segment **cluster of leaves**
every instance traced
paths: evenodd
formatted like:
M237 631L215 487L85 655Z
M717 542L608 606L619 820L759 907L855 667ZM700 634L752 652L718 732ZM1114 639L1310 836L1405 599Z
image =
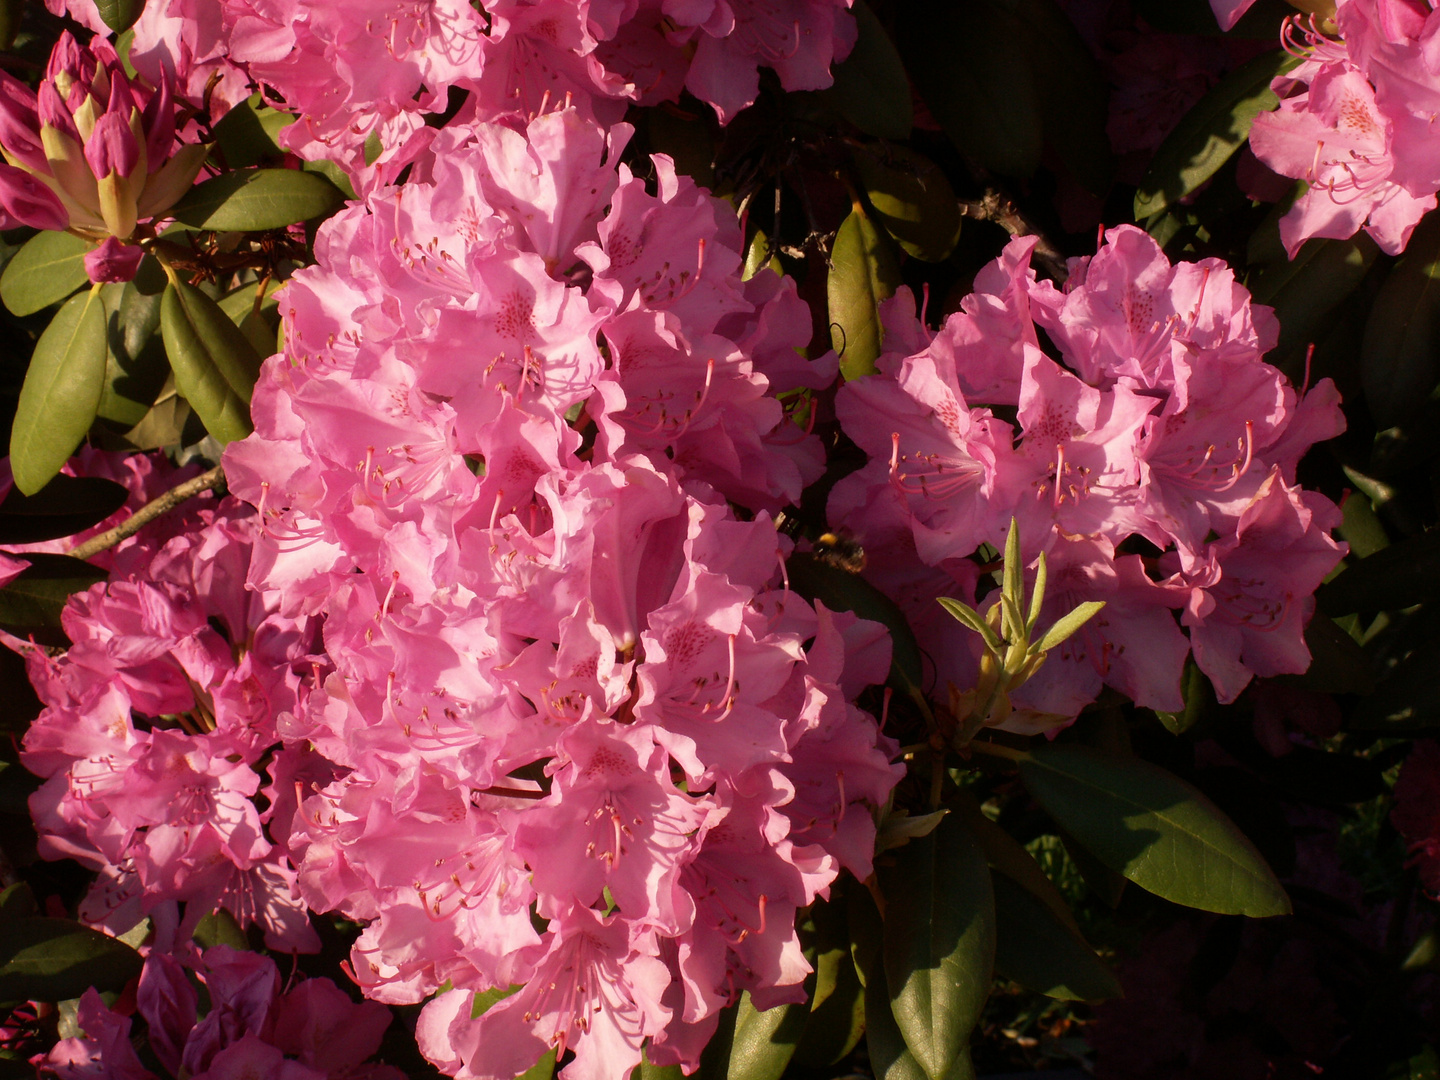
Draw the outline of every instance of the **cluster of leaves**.
M745 998L728 1012L701 1065L706 1080L835 1076L862 1063L884 1080L955 1080L991 1069L1083 1058L1102 1076L1210 1075L1224 1067L1204 1049L1223 1043L1279 1072L1380 1063L1395 1077L1433 1073L1438 1021L1427 1000L1440 959L1434 913L1388 817L1395 774L1414 742L1440 731L1440 414L1440 217L1422 221L1403 257L1384 256L1368 238L1310 241L1289 261L1278 243L1279 207L1252 203L1235 178L1250 121L1276 102L1269 84L1293 59L1273 48L1232 69L1178 120L1137 186L1117 181L1107 127L1107 78L1061 6L1052 1L854 0L860 39L827 92L788 95L763 80L760 101L723 128L695 101L632 110L639 135L626 152L639 174L654 151L734 202L746 218L750 271L766 265L797 278L814 315L813 353L834 347L846 379L871 373L884 336L878 306L905 283L948 311L1011 233L1043 233L1036 263L1061 277L1064 257L1093 250L1093 233L1067 231L1061 196L1085 191L1100 220L1140 222L1174 259L1224 258L1280 317L1281 341L1268 359L1294 378L1331 376L1344 394L1350 430L1302 464L1302 480L1343 503L1349 558L1318 596L1309 674L1263 681L1234 704L1219 706L1198 669L1187 671L1185 711L1161 715L1108 696L1056 739L954 730L955 709L896 605L837 560L799 553L787 567L797 592L884 623L895 641L890 685L868 692L912 767L882 819L876 878L843 883L802 917L810 1000L758 1013ZM0 505L0 544L29 544L71 537L107 519L125 499L118 484L57 474L79 444L207 458L250 431L249 395L279 328L273 289L307 260L316 223L342 205L344 178L334 170L287 168L273 136L291 117L256 98L214 126L213 174L180 202L131 283L90 286L82 261L92 242L56 232L6 234L0 290L0 426L7 426L15 487ZM38 862L24 800L32 786L10 748L0 748L0 1002L11 1011L0 1075L32 1075L24 1059L73 1028L74 1000L89 986L119 996L140 969L136 949L71 919L86 874L77 864ZM73 555L43 554L0 591L0 628L61 647L60 608L106 574ZM1288 969L1334 1037L1303 1042L1268 1003L1217 1002L1213 992L1254 969L1283 1000ZM829 452L829 471L787 515L800 533L821 537L828 489L864 461L818 401L811 406ZM1008 673L1061 639L1015 614L999 627L959 610ZM4 2L0 22L20 58L45 56L59 26L37 7ZM1218 35L1207 4L1134 2L1135 14L1168 32ZM9 733L18 738L37 709L17 657L0 655ZM1231 35L1274 35L1279 2L1258 4ZM327 949L306 966L334 976L349 927L325 926ZM139 4L100 4L118 30L138 16ZM995 589L1015 591L1014 565L995 555ZM386 1045L388 1059L422 1072L412 1047ZM1025 1033L1089 1031L1091 1047ZM1146 954L1175 958L1166 983L1145 965ZM1172 1034L1129 1046L1126 1033L1160 1029ZM1275 917L1255 931L1240 918Z

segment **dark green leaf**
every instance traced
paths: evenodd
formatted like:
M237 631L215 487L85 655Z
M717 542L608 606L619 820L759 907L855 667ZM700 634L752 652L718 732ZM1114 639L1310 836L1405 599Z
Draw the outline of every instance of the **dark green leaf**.
M29 884L22 880L5 888L0 894L0 922L30 917L38 912L37 902Z
M920 694L921 671L920 652L913 633L903 613L896 604L862 577L826 563L812 555L796 553L786 563L791 588L807 600L822 602L831 611L851 611L863 618L879 622L890 631L892 646L891 678L900 689L913 696Z
M81 996L88 988L118 991L141 972L142 958L134 949L110 936L65 919L35 917L0 923L0 1001L36 1000L50 1003Z
M95 0L96 8L103 22L113 31L122 32L128 29L138 20L145 6L145 0Z
M193 227L222 231L258 231L278 228L326 216L342 204L344 197L337 187L323 176L308 171L284 169L247 169L220 175L197 185L172 207L170 213L181 222Z
M984 815L977 801L961 790L948 803L952 814L960 818L983 851L988 864L1022 886L1051 909L1053 916L1078 935L1079 930L1068 904L1032 855L1002 828Z
M1367 403L1378 427L1387 428L1411 417L1420 408L1440 377L1440 216L1427 215L1413 231L1402 258L1392 269L1372 304L1361 344L1361 379Z
M781 1005L762 1012L754 1009L747 991L739 1001L722 1012L718 1029L704 1050L698 1075L701 1080L779 1080L794 1053L809 1013L809 1002Z
M267 285L263 299L256 305L258 284L244 284L217 301L218 305L241 330L259 356L268 357L276 351L279 322L278 302L274 296L281 283L272 279Z
M1106 77L1068 15L1052 0L1020 0L1016 9L1024 27L1023 47L1030 58L1036 81L1046 143L1050 145L1084 188L1101 198L1108 192L1113 176L1114 163L1106 129L1109 113L1109 93Z
M857 975L862 983L865 1014L865 1034L869 1061L876 1080L927 1080L926 1074L907 1047L893 1014L883 960L883 923L875 902L867 888L850 888L847 898L847 919Z
M1387 532L1376 514L1374 500L1362 491L1354 491L1347 496L1342 504L1343 520L1338 532L1350 547L1349 557L1359 560L1369 556L1388 546L1390 542Z
M276 141L277 131L294 121L294 116L264 106L262 97L257 94L231 108L214 127L215 141L229 169L251 168L282 157L284 153Z
M90 281L84 265L84 256L95 247L89 242L65 232L42 231L27 242L9 262L0 278L0 298L14 314L25 317L66 298Z
M810 1014L793 1059L794 1065L801 1070L826 1069L843 1059L854 1049L864 1032L864 1009L863 992L851 957L844 890L863 887L858 882L841 880L833 884L830 901L819 900L812 906L811 917L799 928L807 953L814 952L815 985Z
M138 280L122 285L108 285L102 288L107 318L107 354L105 383L97 413L98 417L122 431L132 428L143 420L161 393L170 371L162 339L158 332L161 302L160 291L148 292L143 289Z
M648 1052L642 1052L642 1059L640 1064L632 1071L630 1080L683 1080L684 1076L683 1071L679 1065L657 1066L651 1063L648 1058Z
M1261 916L1289 913L1291 905L1283 889L1254 846L1198 789L1144 760L1105 753L1084 745L1056 742L1038 746L1020 766L1021 777L1030 793L1064 829L1103 862L1139 886L1176 903L1215 912Z
M928 835L911 841L895 853L893 866L881 866L878 871L885 902L883 965L893 1014L907 1048L931 1080L944 1080L968 1053L967 1043L989 993L996 946L995 905L984 854L961 819L950 814Z
M178 390L195 410L211 435L224 444L247 435L253 430L249 416L249 401L262 361L247 338L217 303L194 287L178 281L167 288L162 298L161 329Z
M1333 617L1353 613L1397 610L1440 598L1440 528L1401 541L1354 563L1316 592L1317 601L1322 610Z
M71 536L101 522L123 506L128 498L128 490L121 485L98 477L76 477L58 475L32 496L13 489L0 504L0 544L27 544Z
M1338 318L1341 304L1366 276L1379 251L1374 241L1362 232L1347 240L1310 239L1300 248L1294 260L1272 263L1251 279L1250 288L1255 301L1273 307L1281 327L1279 344L1268 358L1297 382L1304 372L1295 370L1309 344L1322 339Z
M1028 177L1040 162L1044 139L1042 108L1024 25L1011 4L1002 0L976 0L962 5L949 0L909 0L896 8L896 42L907 69L932 115L959 149L985 167L1011 176Z
M1079 934L1060 921L1048 906L1004 873L997 872L992 875L997 918L997 941L995 965L998 974L1038 993L1061 1000L1099 1001L1123 996L1119 982Z
M1306 627L1304 637L1311 654L1311 664L1304 674L1279 676L1277 681L1320 693L1368 693L1373 685L1370 659L1361 646L1330 618L1323 613L1317 613Z
M1346 718L1345 729L1360 732L1371 732L1390 737L1434 736L1440 729L1440 679L1435 676L1440 667L1440 640L1430 639L1417 646L1414 651L1389 671L1373 692L1360 699Z
M825 94L841 116L867 134L886 139L907 139L911 133L913 113L909 80L899 54L885 29L864 0L854 0L852 11L859 31L856 43L846 60L832 69L834 84Z
M903 147L889 147L879 154L864 150L857 151L852 159L879 223L892 235L909 254L926 261L939 262L948 256L958 240L961 224L958 201L941 169L928 159Z
M1301 61L1280 49L1262 54L1229 73L1194 106L1164 140L1156 152L1136 194L1134 206L1136 220L1145 220L1198 189L1244 144L1256 115L1276 107L1279 99L1269 87L1272 80Z
M250 944L244 931L230 912L222 907L202 917L196 926L193 936L196 942L205 950L218 945L224 945L237 950L250 950Z
M1165 727L1174 735L1183 734L1203 718L1215 701L1213 690L1208 679L1193 660L1187 660L1182 680L1182 688L1185 706L1181 712L1173 713L1157 711L1157 715Z
M848 380L875 373L875 360L880 356L883 333L878 312L880 302L892 296L900 282L898 259L892 241L857 206L841 225L832 248L827 293L832 343L840 359L841 374Z
M22 21L24 0L0 0L0 50L7 51L13 49Z
M106 325L103 302L95 290L75 296L60 309L35 346L16 409L9 446L15 485L26 494L35 494L60 470L88 431L95 418L104 383L106 351Z
M30 552L23 555L29 566L0 590L0 628L22 639L32 637L42 645L69 645L68 641L60 627L60 614L69 596L109 577L107 572L82 560L59 554Z

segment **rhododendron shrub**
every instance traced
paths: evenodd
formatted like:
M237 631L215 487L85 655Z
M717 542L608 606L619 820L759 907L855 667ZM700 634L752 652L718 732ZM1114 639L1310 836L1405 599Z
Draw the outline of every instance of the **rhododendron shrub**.
M1425 979L1434 839L1428 795L1429 732L1433 531L1434 248L1426 73L1435 12L1417 0L1308 2L1303 21L1244 3L975 2L962 14L941 0L363 0L357 3L49 0L26 8L20 56L0 82L3 299L15 361L0 366L12 433L0 485L0 677L14 701L13 747L0 740L0 1058L61 1077L625 1079L638 1070L749 1080L1006 1074L1067 1054L1101 1078L1127 1069L1123 1023L1154 1023L1137 1059L1253 1062L1255 1075L1350 1068L1348 1057L1418 1076L1394 1046L1440 1045L1417 1010L1386 1028L1360 1007L1371 987ZM1338 1035L1305 1040L1263 1001L1218 1001L1200 985L1255 986L1256 941L1272 946L1271 997L1302 983ZM1289 919L1189 950L1215 968L1153 979L1134 942L1189 943L1203 925L1183 910ZM1322 969L1291 941L1346 940L1345 963ZM1095 1019L1091 1051L1065 1035ZM1128 990L1127 1009L1087 1010Z

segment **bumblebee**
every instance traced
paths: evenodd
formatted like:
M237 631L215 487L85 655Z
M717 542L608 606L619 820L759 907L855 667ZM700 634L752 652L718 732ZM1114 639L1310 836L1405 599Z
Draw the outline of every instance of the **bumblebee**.
M844 528L824 533L813 542L813 552L817 559L840 570L855 574L862 573L866 566L866 555L862 546L850 532Z

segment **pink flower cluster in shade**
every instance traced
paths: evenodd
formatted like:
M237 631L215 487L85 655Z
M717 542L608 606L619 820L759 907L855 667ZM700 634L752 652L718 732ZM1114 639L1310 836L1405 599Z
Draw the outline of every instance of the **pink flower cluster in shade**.
M1105 600L1107 606L1016 694L1018 728L1040 729L1073 716L1107 684L1142 705L1166 711L1182 708L1180 677L1188 653L1211 679L1222 702L1235 699L1253 676L1305 671L1310 657L1302 633L1313 607L1311 594L1345 550L1328 536L1340 513L1329 501L1296 485L1295 465L1309 446L1344 429L1337 394L1327 379L1302 397L1262 356L1275 343L1278 326L1217 259L1171 265L1151 237L1130 225L1110 230L1096 256L1073 261L1064 292L1037 278L1028 265L1034 239L1018 238L976 278L976 290L936 335L924 330L904 293L889 305L880 373L843 386L835 407L846 432L871 457L868 466L837 483L830 501L831 521L851 527L872 553L870 577L905 608L945 680L973 686L977 640L935 605L936 596L972 597L982 572L974 557L983 543L1001 549L1011 517L1018 520L1028 563L1045 551L1050 566L1046 617L1053 620L1083 600Z
M641 1058L693 1068L723 1009L747 990L758 1008L803 998L807 967L795 931L796 910L823 895L842 867L868 876L878 808L902 773L873 720L851 702L888 672L889 642L880 626L809 604L786 587L781 562L789 547L770 517L823 472L823 450L792 414L836 375L835 359L803 360L811 322L790 281L767 271L741 280L741 231L733 210L654 157L651 187L615 161L629 128L601 131L574 107L530 119L453 125L438 134L403 188L381 187L321 228L314 267L298 272L283 296L286 352L269 360L253 398L256 433L225 452L230 488L261 507L250 580L289 619L321 616L329 673L277 725L284 740L309 746L338 768L334 779L305 780L289 843L305 904L365 922L351 965L368 997L393 1003L429 1001L419 1023L421 1049L448 1074L511 1078L551 1051L573 1051L569 1080L624 1076ZM476 1018L476 992L521 987Z
M110 579L72 597L61 615L71 646L59 656L9 637L5 643L25 655L30 678L45 707L24 736L22 763L46 781L30 800L43 856L76 859L99 873L81 908L81 919L121 934L149 916L160 949L183 947L202 917L222 907L243 926L259 925L272 948L313 952L320 946L296 887L295 872L282 845L294 807L296 778L330 773L304 748L281 748L275 718L293 710L316 675L318 634L310 622L279 616L273 600L246 588L256 513L230 497L147 528L114 553ZM142 482L150 469L132 475Z
M1347 238L1363 228L1386 253L1397 254L1404 249L1418 220L1437 205L1436 193L1440 188L1440 145L1434 124L1440 116L1440 15L1428 0L1339 0L1334 20L1339 39L1324 36L1312 22L1306 28L1297 15L1287 26L1287 47L1304 57L1301 65L1272 83L1282 99L1279 108L1256 118L1250 133L1250 146L1261 161L1282 175L1305 181L1309 186L1280 221L1281 238L1291 257L1309 237Z
M1401 770L1394 789L1395 800L1390 819L1406 842L1410 853L1409 865L1416 866L1422 884L1431 897L1440 896L1440 744L1432 739L1416 741Z
M283 988L276 964L266 956L216 945L184 966L168 954L154 950L146 958L129 1015L110 1007L93 988L81 996L75 1018L82 1035L60 1040L42 1061L43 1073L67 1080L103 1077L107 1080L155 1080L156 1075L142 1064L129 1037L134 1012L147 1024L149 1049L169 1076L206 1080L244 1080L260 1076L275 1080L404 1080L399 1069L367 1061L377 1052L391 1018L386 1008L374 1002L355 1003L329 979L313 978ZM201 1019L197 985L203 986L209 1006Z
M513 113L532 117L566 101L605 125L620 120L628 105L675 100L683 88L713 107L723 123L757 98L761 66L773 70L786 90L815 90L831 85L830 66L847 56L857 35L847 0L497 0L480 10L466 0L282 0L153 0L135 26L132 62L152 79L168 69L198 102L208 88L216 116L260 84L300 119L280 135L282 144L307 159L334 159L349 169L358 189L395 176L427 142L426 114L445 112L452 95L470 93L461 116L486 120ZM66 7L81 21L103 32L93 0L46 0L54 10Z

